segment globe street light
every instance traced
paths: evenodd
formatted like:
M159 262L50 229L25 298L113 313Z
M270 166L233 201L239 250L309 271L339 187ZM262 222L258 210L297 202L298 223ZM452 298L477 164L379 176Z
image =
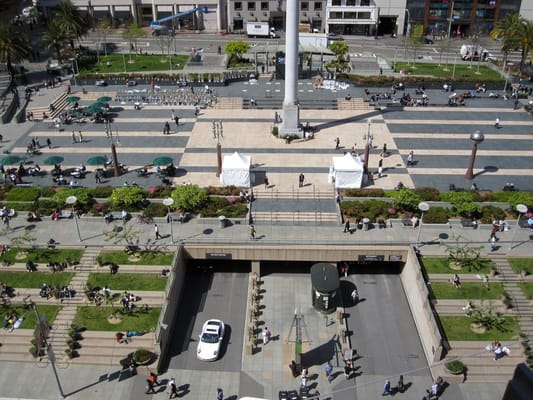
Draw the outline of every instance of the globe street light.
M428 203L424 202L420 202L418 205L418 208L421 212L421 217L419 221L418 231L417 236L416 243L416 247L418 248L422 225L423 221L424 213L425 212L429 210L430 206Z
M473 169L477 150L477 146L483 142L484 141L484 137L483 133L480 132L482 131L477 130L470 135L470 140L472 141L473 145L472 151L470 159L469 166L465 174L465 179L472 180L474 177Z
M167 206L168 214L168 220L170 224L170 234L171 244L173 244L173 232L172 217L170 213L170 206L172 206L174 202L173 198L169 197L163 199L162 203Z
M80 242L82 241L81 235L80 231L77 217L77 213L75 212L73 204L74 205L77 201L77 197L75 196L70 196L65 199L66 204L72 205L73 218L74 218L77 230L78 237Z
M517 221L514 229L510 244L509 250L513 250L513 244L517 229L519 225L521 216L528 211L528 207L526 205L522 204L518 204L516 207L516 211L517 210L519 214L518 215Z

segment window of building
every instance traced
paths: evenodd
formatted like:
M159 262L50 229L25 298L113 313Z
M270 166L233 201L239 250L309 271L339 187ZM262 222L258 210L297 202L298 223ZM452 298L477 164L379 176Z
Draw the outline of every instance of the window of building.
M341 6L341 0L332 0L332 6Z
M308 11L309 9L309 3L307 2L302 2L301 5L301 11Z
M357 18L358 19L370 20L371 18L371 13L369 12L359 12Z
M254 2L249 2L248 1L247 6L248 11L255 11L256 7L256 3Z
M354 0L346 0L346 6L350 6L352 7L356 6L356 1Z
M234 5L234 10L237 11L242 11L242 2L235 2Z
M269 9L269 3L267 2L261 2L261 10L264 11L268 11Z
M314 10L317 11L321 11L322 9L322 2L314 2Z
M345 12L344 15L344 19L356 19L356 14L358 13L354 12Z
M361 6L370 6L370 0L361 0L360 3Z
M342 19L342 12L331 12L330 14L330 18L333 19Z

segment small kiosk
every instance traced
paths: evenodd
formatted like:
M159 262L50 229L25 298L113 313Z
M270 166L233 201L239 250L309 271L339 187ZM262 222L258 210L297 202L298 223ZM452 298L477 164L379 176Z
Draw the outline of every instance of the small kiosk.
M328 314L333 313L336 309L336 295L340 286L340 282L337 269L335 265L328 263L317 263L311 267L312 295L312 304L315 309L324 314Z

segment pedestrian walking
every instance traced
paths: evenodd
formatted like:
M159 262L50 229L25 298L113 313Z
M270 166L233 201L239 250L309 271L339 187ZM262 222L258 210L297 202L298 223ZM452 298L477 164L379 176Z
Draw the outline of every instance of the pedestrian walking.
M161 238L161 236L159 232L159 228L157 224L155 224L154 229L155 234L155 238L156 240L160 238Z
M156 393L154 383L152 379L149 379L152 377L150 377L146 380L147 382L147 389L145 393L147 394L152 393Z
M97 184L102 183L101 179L101 175L100 171L96 170L98 171L95 171L95 181Z
M52 143L50 138L47 138L46 141L46 143L49 149L52 149Z
M332 378L332 374L333 368L330 363L329 360L326 364L325 369L325 373L329 383L331 383Z
M483 275L482 280L483 287L488 290L489 290L489 278L487 274ZM494 249L492 250L495 250L495 246ZM495 244L495 241L494 242Z
M10 220L9 222L9 217L8 215L4 215L3 218L3 222L6 228L9 229L10 224L9 226Z
M223 400L224 398L223 390L221 388L217 388L217 396L216 400Z
M171 378L167 384L167 387L168 399L179 396L178 395L176 382L174 378Z
M174 119L175 122L177 127L179 126L179 116L175 116Z
M255 235L256 233L254 225L252 225L254 224L250 225L250 239L254 240L255 239Z
M76 134L73 130L71 134L72 139L72 143L76 143L77 142L76 135Z
M163 134L170 134L170 126L168 122L169 121L166 121L164 127Z
M171 118L173 121L174 119L175 121L176 115L173 108L171 111Z
M264 185L265 189L268 189L269 185L269 180L266 176L264 179Z
M134 376L137 375L137 365L134 359L132 358L131 357L130 363L128 369L129 367L130 376Z
M399 378L397 386L397 390L399 393L403 393L405 389L404 380L403 375L400 375Z
M385 142L382 149L382 152L381 156L384 157L387 155L387 145Z
M495 235L490 238L491 251L495 251L497 248L496 236Z
M378 163L378 167L382 167L383 165L383 158L380 158L379 162Z
M301 377L301 383L300 387L303 389L307 389L307 384L308 378L307 376L302 374Z
M335 148L336 150L340 148L340 141L339 137L336 137L335 141L334 139L335 143Z
M500 128L500 119L498 116L495 121L495 128L498 129Z
M221 55L222 51L222 49L220 45L219 45L217 50L217 54L220 55Z
M352 292L351 295L351 299L352 297L353 304L356 304L358 300L359 296L358 295L358 291L356 287Z
M303 187L304 185L304 180L305 178L303 173L302 172L299 176L299 187Z
M347 219L344 226L344 231L342 232L347 233L351 233L350 228L350 223L349 219Z
M411 150L408 155L407 160L407 165L408 167L413 165L414 155L414 151Z
M350 378L351 370L351 365L349 361L345 361L344 371L344 375L346 379L348 379Z
M262 334L263 344L266 345L269 341L271 336L271 332L269 331L267 327L265 327L262 332Z
M379 166L378 168L377 175L378 173L378 178L381 178L382 176L383 171L383 167L381 166Z
M257 105L255 98L251 97L250 99L250 103L251 107L256 107Z
M390 381L386 379L383 391L382 396L389 395L391 394L391 388Z
M80 129L78 133L80 143L83 142L83 137L82 132Z
M517 99L515 99L514 104L514 110L517 110L519 107L519 100Z

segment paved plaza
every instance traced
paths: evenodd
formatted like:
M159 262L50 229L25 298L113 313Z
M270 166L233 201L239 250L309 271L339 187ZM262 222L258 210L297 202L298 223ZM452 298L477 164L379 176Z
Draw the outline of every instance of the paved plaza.
M271 187L264 191L261 179L256 189L259 204L261 197L275 199L276 193L287 193L312 199L321 193L329 194L322 211L335 212L333 189L327 178L333 156L352 150L362 151L369 128L374 137L369 166L376 171L382 147L386 142L389 154L384 160L385 174L371 186L390 190L400 181L409 187L431 186L446 191L451 183L460 188L469 188L470 182L463 179L471 149L469 134L478 129L486 135L477 155L474 180L481 190L500 190L509 181L521 190L533 190L532 171L531 116L522 110L513 110L513 102L485 97L467 101L467 107L455 108L447 106L448 92L429 89L430 107L417 107L376 113L372 106L362 110L302 109L300 119L320 128L314 139L288 143L271 135L275 111L280 112L283 95L283 83L261 78L256 86L245 82L214 88L219 98L243 98L245 106L251 96L257 100L258 108L207 108L197 118L191 106L145 105L139 112L130 103L110 102L115 116L112 128L120 142L117 148L119 161L129 167L123 176L106 178L106 184L117 186L134 182L146 188L162 183L153 170L147 178L138 177L136 171L162 155L171 157L179 170L173 184L192 183L204 186L220 184L216 174L216 143L220 140L224 155L236 151L251 156L256 176L268 176ZM307 276L272 274L265 277L265 319L278 339L271 342L257 355L247 357L242 349L240 360L228 355L228 369L213 364L203 370L193 361L195 343L188 344L192 352L172 359L163 381L175 377L186 399L214 399L217 386L224 388L225 398L235 400L245 394L275 399L280 388L297 389L300 381L292 376L287 366L291 362L290 325L295 306L305 311L309 348L324 344L325 354L332 356L326 345L336 332L335 323L328 324L309 308L310 284ZM422 354L412 319L391 315L386 303L397 300L398 309L407 309L407 303L395 276L351 275L348 280L362 288L369 302L358 309L349 309L356 333L354 346L359 347L358 339L373 345L359 350L363 358L358 363L362 374L348 381L343 378L341 364L334 363L335 380L329 385L321 369L313 367L311 384L325 398L344 399L379 399L385 378L395 382L399 374L407 371L406 380L412 384L402 398L421 398L432 381L424 361L416 356ZM72 168L94 156L110 155L110 143L101 124L89 123L67 126L59 132L49 121L4 125L2 149L23 157L30 138L52 139L52 149L42 148L42 154L26 158L27 165L40 164L51 155L64 156L63 168ZM417 232L399 224L389 228L345 235L340 225L328 224L312 229L307 226L286 224L260 224L258 228L256 246L281 244L386 245L415 243ZM123 379L116 375L117 367L62 365L58 372L65 393L72 399L144 399L146 368L140 368L138 377ZM52 399L59 397L50 365L45 362L32 364L5 362L0 367L1 398ZM235 225L222 229L215 223L201 224L194 220L175 227L172 249L179 243L249 243L247 225ZM444 245L460 234L466 241L483 245L483 255L491 251L488 243L489 227L473 230L455 226L424 226L421 233L423 255L444 255L443 246L428 243L440 236ZM42 244L52 237L61 245L79 246L74 220L46 221L35 224L32 232ZM500 384L452 384L441 397L445 400L500 399L505 387ZM235 292L230 295L216 291L217 297L196 299L199 311L214 312L232 298L238 298L243 282L218 275L215 288L235 283ZM352 87L345 91L315 91L310 81L301 81L299 93L303 104L306 99L336 100L349 94L354 98L364 98L363 89ZM81 218L82 246L95 247L108 245L102 232L109 228L98 218ZM500 252L520 256L530 256L533 236L529 229L518 229L512 253L508 251L513 232L502 233ZM81 95L80 105L88 105L101 94L118 91L114 86L102 89L91 87L87 96ZM46 105L66 89L62 87L35 96L33 106ZM18 216L11 223L13 231L0 242L7 242L27 225L24 216ZM376 315L384 316L373 332L356 328ZM141 244L153 238L153 226L138 225ZM261 108L267 90L280 103L277 109ZM51 185L50 173L39 177L28 177L24 180L35 185ZM223 122L223 137L213 138L212 120ZM96 185L93 173L89 173L79 184L92 187ZM83 132L83 143L72 143L71 130ZM415 165L407 168L406 159L412 149L415 155ZM178 128L170 118L172 108L181 117ZM298 176L304 174L308 185L298 189ZM162 135L164 121L170 122L171 135ZM161 399L168 397L162 390L150 398ZM500 130L493 127L496 116L502 121ZM160 228L164 235L171 233L167 223ZM242 314L241 304L235 302L235 314ZM341 148L335 151L335 137L340 138ZM234 350L243 339L238 338L230 349ZM393 332L399 333L394 341L390 339ZM388 363L389 369L375 368ZM375 92L389 89L371 88ZM373 284L379 287L371 294Z

